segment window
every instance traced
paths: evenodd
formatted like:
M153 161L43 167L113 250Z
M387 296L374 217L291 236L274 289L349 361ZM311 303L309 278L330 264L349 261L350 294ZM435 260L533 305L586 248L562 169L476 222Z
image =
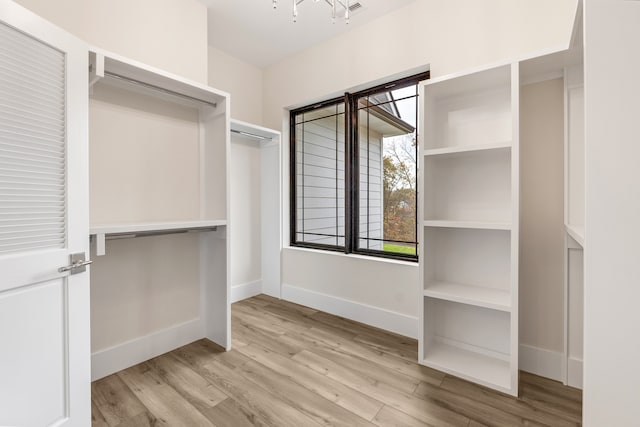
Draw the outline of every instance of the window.
M428 72L370 89L292 111L290 117L291 245L298 246L403 259L417 260L418 249L417 232L417 108L418 102L417 83L429 77Z

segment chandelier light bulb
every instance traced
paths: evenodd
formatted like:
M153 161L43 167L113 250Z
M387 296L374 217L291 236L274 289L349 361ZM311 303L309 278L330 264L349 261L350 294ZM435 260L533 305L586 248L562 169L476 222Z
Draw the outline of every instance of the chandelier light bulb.
M345 0L345 23L348 24L350 23L350 19L349 0Z
M332 10L331 14L332 22L335 24L337 16L338 15L337 10L338 6L343 7L344 9L344 15L345 23L348 24L350 23L350 17L349 0L312 0L316 3L325 2L330 5ZM305 0L292 0L292 9L293 23L297 22L298 12L298 4L302 3ZM272 0L273 9L277 9L277 0Z

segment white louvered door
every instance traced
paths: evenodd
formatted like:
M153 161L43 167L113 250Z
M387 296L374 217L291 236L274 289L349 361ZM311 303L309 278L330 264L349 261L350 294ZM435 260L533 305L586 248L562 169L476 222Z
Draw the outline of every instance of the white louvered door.
M90 426L90 382L89 273L72 274L58 270L70 264L70 254L88 252L88 173L87 169L88 47L82 42L9 0L0 0L0 426Z

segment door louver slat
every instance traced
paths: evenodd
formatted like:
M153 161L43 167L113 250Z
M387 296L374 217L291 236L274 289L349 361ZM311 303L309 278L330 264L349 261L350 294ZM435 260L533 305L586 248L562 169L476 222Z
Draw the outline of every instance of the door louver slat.
M66 172L65 57L61 52L5 25L0 23L0 255L54 248L64 248L66 243L66 199L65 188Z

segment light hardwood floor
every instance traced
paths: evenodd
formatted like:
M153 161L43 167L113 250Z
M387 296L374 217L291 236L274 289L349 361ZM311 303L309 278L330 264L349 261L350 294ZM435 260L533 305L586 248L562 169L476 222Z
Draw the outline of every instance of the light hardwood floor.
M417 341L305 307L264 296L258 296L232 305L232 321L233 351L225 352L208 340L201 340L92 383L92 410L93 426L274 426L278 427L331 426L515 426L576 426L581 424L581 392L552 381L521 372L520 398L516 399L417 364Z

